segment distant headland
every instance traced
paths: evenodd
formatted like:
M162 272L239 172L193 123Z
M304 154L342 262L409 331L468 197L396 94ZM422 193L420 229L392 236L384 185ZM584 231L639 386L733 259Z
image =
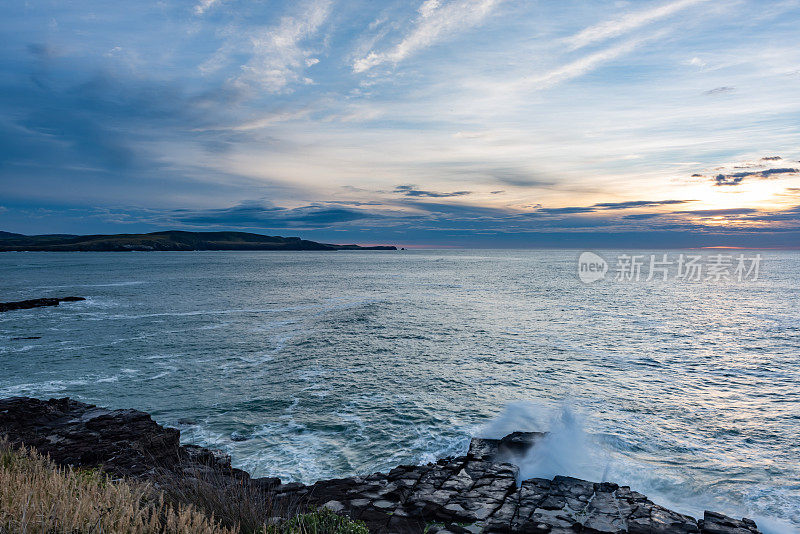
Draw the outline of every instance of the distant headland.
M369 246L329 244L305 240L298 237L282 237L243 232L207 232L167 231L139 234L85 235L56 234L36 235L31 236L0 231L0 252L19 251L91 251L114 252L137 251L322 251L351 250L397 250L396 246Z

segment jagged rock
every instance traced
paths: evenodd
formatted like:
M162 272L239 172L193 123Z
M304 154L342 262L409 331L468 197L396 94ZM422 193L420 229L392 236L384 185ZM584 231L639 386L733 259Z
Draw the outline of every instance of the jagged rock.
M142 478L149 478L157 471L179 473L206 468L236 476L249 477L246 472L230 468L230 458L223 453L192 445L181 446L177 429L163 427L152 420L149 414L135 410L110 410L82 403L66 398L45 401L29 398L0 399L0 435L6 435L13 444L34 447L60 464L82 466L100 466L115 475Z
M11 302L0 303L0 312L5 312L14 310L35 308L40 307L58 306L62 302L72 302L86 300L82 297L68 296L70 297L54 298L42 298ZM18 338L21 339L36 339L34 338Z
M46 401L27 398L0 399L0 435L6 435L13 443L34 446L61 464L99 466L116 475L163 481L159 473L168 472L178 477L202 479L217 484L247 484L254 491L268 493L275 502L320 506L364 521L373 533L414 534L425 532L477 533L606 534L760 534L755 523L748 519L737 520L710 511L699 521L656 505L639 492L607 482L598 483L567 477L518 481L519 469L513 462L528 453L543 434L516 432L502 439L473 439L466 456L447 458L422 466L401 465L384 474L319 481L310 486L295 482L283 483L277 478L251 479L247 473L231 467L230 458L217 451L179 443L179 430L159 426L146 413L133 410L109 410L63 398Z
M491 460L503 459L507 460L523 456L535 443L545 435L544 433L534 432L515 432L500 439L480 438L472 438L468 453L468 457L478 460L492 459Z
M701 534L760 534L756 524L753 520L746 518L739 520L734 519L715 512L705 511L703 519L698 522Z

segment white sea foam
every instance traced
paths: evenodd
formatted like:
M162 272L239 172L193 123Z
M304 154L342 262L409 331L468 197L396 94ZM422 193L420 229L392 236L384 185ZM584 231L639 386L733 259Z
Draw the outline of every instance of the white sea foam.
M212 315L246 314L249 313L257 314L264 313L279 313L294 312L306 310L318 310L316 314L324 313L331 310L344 309L354 307L373 302L377 302L377 300L371 299L350 302L346 304L315 304L295 306L291 306L280 308L243 308L216 310L211 309L207 310L180 311L137 314L107 314L99 315L90 319L95 320L131 320L147 318L164 317L186 317Z
M116 282L100 284L81 284L59 285L54 285L40 286L36 288L41 290L52 289L77 288L82 287L118 287L144 284L149 282L141 281L119 281L121 282Z
M568 405L555 406L545 403L540 404L525 401L509 404L500 415L478 429L477 436L498 438L516 430L529 431L547 431L547 435L542 439L523 457L515 459L520 468L520 481L532 478L552 478L557 475L570 476L597 482L608 481L626 485L645 494L656 503L696 517L702 517L704 509L713 509L736 517L745 516L755 518L764 534L784 534L799 532L790 522L766 515L756 507L728 496L715 493L712 486L699 494L695 481L681 480L679 473L664 473L664 467L633 461L620 440L599 440L599 435L588 433L586 419L578 410ZM798 512L798 502L785 502L782 507L790 516ZM775 488L766 488L774 496Z
M98 379L97 382L100 383L113 383L118 382L119 378L119 376L110 376L112 377L107 377Z
M611 459L606 452L597 446L585 431L581 417L573 410L565 406L554 414L550 414L547 426L548 434L533 447L521 461L520 474L521 479L536 478L552 478L557 475L571 476L598 481L605 481Z
M147 380L155 380L163 378L170 375L178 370L177 366L166 365L162 365L164 370L152 376L147 378Z
M89 383L86 379L79 379L77 380L53 380L42 382L21 384L10 386L0 389L0 397L23 395L33 395L53 393L64 391L74 386L83 386Z

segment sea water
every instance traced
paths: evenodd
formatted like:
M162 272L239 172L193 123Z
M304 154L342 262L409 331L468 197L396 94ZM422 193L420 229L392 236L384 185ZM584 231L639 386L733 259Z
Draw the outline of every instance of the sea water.
M231 454L234 464L255 474L302 482L367 473L465 452L470 436L498 437L515 430L551 431L549 436L527 456L521 467L522 477L565 475L628 484L657 502L697 516L705 509L755 518L766 532L794 532L800 528L800 253L765 251L758 279L689 282L670 279L615 281L580 282L577 272L578 250L468 251L421 250L380 252L0 253L0 302L48 296L85 296L87 301L0 314L0 396L70 397L104 406L148 410L158 422L179 428L184 442L220 448ZM612 264L621 251L600 251Z

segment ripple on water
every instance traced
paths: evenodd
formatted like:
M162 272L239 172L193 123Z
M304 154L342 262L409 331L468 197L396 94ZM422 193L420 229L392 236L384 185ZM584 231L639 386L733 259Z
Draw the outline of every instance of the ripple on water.
M575 251L409 251L403 254L203 253L187 255L76 255L80 262L64 263L71 255L0 255L0 294L18 295L32 287L44 292L73 292L89 299L69 306L0 315L0 339L47 334L35 342L0 342L0 395L71 395L111 406L149 409L165 424L191 417L195 424L180 424L184 440L227 450L237 465L257 473L304 481L364 473L463 452L470 434L549 429L562 436L524 468L535 474L565 470L594 479L613 478L680 510L695 513L702 506L756 517L763 528L800 527L799 444L800 322L800 253L767 251L764 276L756 285L579 283L574 277ZM566 399L575 424L565 423L562 404Z

